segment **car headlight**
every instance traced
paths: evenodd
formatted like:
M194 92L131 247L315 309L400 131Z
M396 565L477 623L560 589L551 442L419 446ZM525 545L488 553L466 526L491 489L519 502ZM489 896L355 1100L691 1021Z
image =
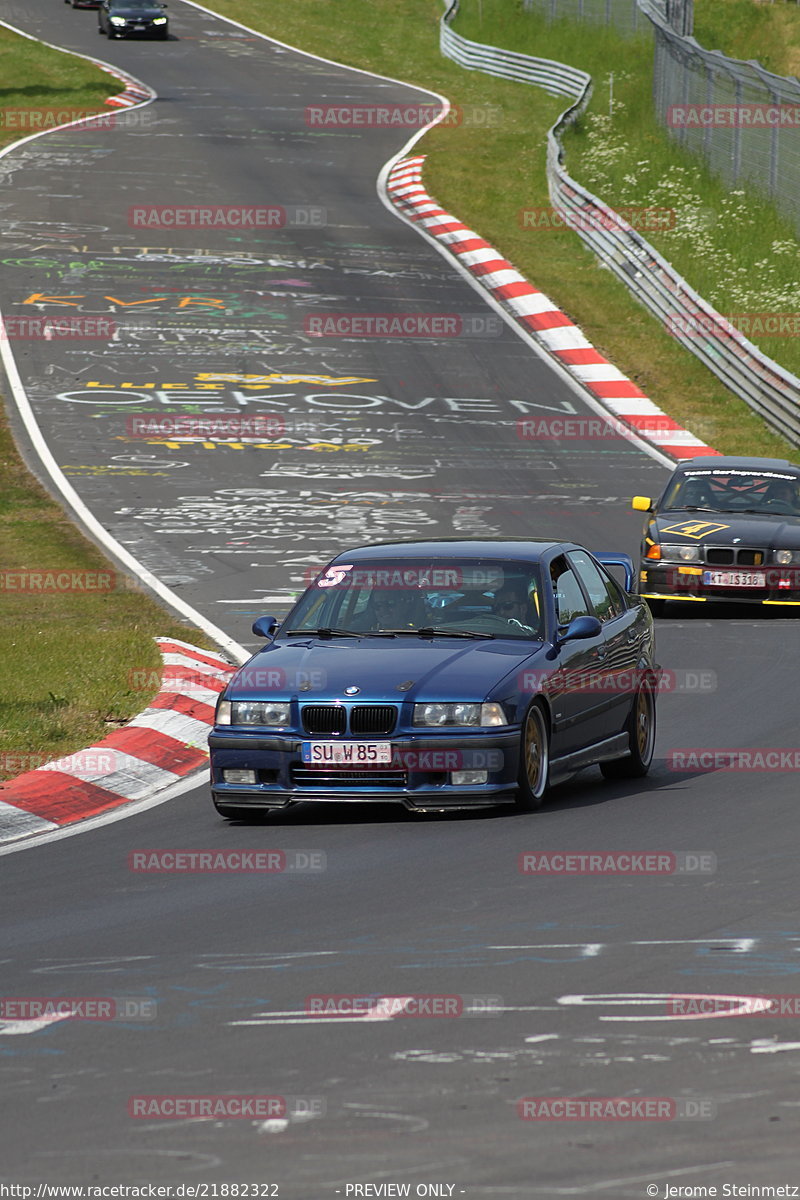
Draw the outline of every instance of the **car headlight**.
M168 19L169 18L163 17L155 17L152 22L155 25L166 24Z
M500 705L492 702L480 704L476 703L436 703L415 704L413 722L415 726L437 727L444 726L466 726L479 727L503 725L508 723Z
M800 564L800 551L796 551L785 549L774 550L774 561L782 565Z
M662 558L687 562L697 562L701 561L700 550L700 546L696 545L672 544L666 544L662 543L661 548L662 554Z
M290 725L290 702L232 701L223 700L218 703L215 723L219 725L248 725L272 728L281 728Z
M111 16L110 19L111 24L120 26L126 24L126 18L117 16Z

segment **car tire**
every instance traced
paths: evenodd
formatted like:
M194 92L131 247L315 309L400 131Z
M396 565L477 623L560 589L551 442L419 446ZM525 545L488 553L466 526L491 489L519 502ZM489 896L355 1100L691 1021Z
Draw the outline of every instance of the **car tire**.
M654 754L656 727L656 711L655 698L656 690L652 677L648 677L638 687L625 728L629 736L630 753L624 757L601 763L600 768L604 777L609 780L625 778L641 778L648 774Z
M543 706L534 700L526 713L521 735L518 783L516 806L518 810L528 812L537 810L543 802L549 786L550 757L549 753L550 743L549 724Z

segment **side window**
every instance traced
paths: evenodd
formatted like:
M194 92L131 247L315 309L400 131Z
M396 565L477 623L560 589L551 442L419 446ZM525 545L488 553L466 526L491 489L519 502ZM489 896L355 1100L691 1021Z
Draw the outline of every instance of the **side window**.
M618 588L610 578L603 575L588 555L581 551L571 551L569 559L579 576L590 599L592 614L602 621L610 620L619 615L625 610Z
M590 615L586 602L575 574L563 556L552 561L550 568L550 576L554 591L558 623L562 625L567 623L577 616Z

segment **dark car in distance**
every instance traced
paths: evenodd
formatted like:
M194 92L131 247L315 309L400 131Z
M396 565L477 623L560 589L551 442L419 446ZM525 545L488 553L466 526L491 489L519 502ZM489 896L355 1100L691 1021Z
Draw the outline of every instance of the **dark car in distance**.
M734 601L789 608L800 607L800 467L785 460L724 456L687 459L675 469L660 498L633 497L632 508L648 513L641 548L638 590L657 616L668 599L685 602Z
M163 11L167 6L158 0L101 0L98 13L98 32L111 38L138 35L167 39L169 30L168 20Z
M519 540L445 539L364 546L339 555L319 573L280 625L275 617L259 617L252 629L269 643L236 672L220 697L209 742L213 801L220 815L239 819L306 801L395 802L416 813L515 804L525 811L539 807L549 786L596 764L607 778L644 776L653 757L659 668L655 662L653 619L646 603L618 583L606 565L624 568L627 588L633 587L633 563L627 555L594 555L575 543Z

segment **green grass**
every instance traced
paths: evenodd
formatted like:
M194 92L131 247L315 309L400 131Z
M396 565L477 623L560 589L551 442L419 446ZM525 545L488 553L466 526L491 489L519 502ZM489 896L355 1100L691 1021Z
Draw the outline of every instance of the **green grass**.
M18 456L4 413L0 412L0 660L3 664L3 685L0 697L0 779L18 773L6 755L34 755L46 760L83 748L125 722L146 706L157 687L150 686L160 673L161 659L154 636L171 636L200 645L211 645L198 631L182 625L122 576L113 577L114 591L53 593L18 590L25 572L111 572L104 556L88 542L31 476Z
M151 682L160 676L161 657L153 637L171 636L203 646L211 645L203 635L176 620L124 577L116 577L113 592L47 594L19 590L20 574L33 571L110 572L108 561L76 528L25 467L17 451L4 411L0 408L0 660L4 666L0 702L0 779L7 779L30 766L83 749L121 725L146 706L156 689ZM0 27L0 109L76 109L82 111L106 111L104 97L121 91L121 84L85 61L39 46ZM0 146L16 141L22 132L0 126Z
M462 69L439 55L438 43L439 0L372 0L368 5L361 0L207 0L207 7L304 49L440 91L458 106L485 103L500 109L499 122L484 130L468 125L434 129L416 147L428 155L423 180L436 199L499 249L581 326L589 339L669 414L723 453L794 457L798 449L777 435L657 324L569 230L538 233L521 227L520 210L550 205L544 170L546 132L566 103L532 86L503 81ZM624 54L624 73L649 76L651 53L638 42L625 43L611 31L561 23L549 28L507 0L483 0L481 24L477 0L463 0L457 28L467 37L551 57L604 74L613 55ZM581 134L572 139L568 167L575 171ZM661 136L652 118L640 117L652 137ZM594 106L609 101L601 86ZM698 165L675 150L694 171ZM756 203L766 221L767 206ZM643 111L651 110L649 95ZM635 158L644 156L637 144Z
M761 0L695 0L695 15L694 36L701 45L710 50L718 49L729 56L743 60L756 59L769 71L781 75L800 75L800 9L796 3L775 2L766 4Z
M16 116L17 110L76 110L76 114L112 111L105 104L106 98L124 89L120 82L86 61L67 53L47 48L0 27L0 148L35 130L31 125L31 116ZM5 117L6 110L13 110L14 116ZM9 128L10 120L14 120L16 128Z
M701 159L686 154L658 124L652 110L652 54L647 37L621 38L611 29L591 27L591 37L575 37L575 26L566 21L543 27L530 13L508 13L503 0L484 0L483 34L489 25L495 43L569 62L591 74L596 88L588 112L564 138L567 169L573 177L614 207L664 208L674 215L672 228L645 232L645 236L678 269L691 285L723 314L794 313L800 311L800 250L793 227L767 200L741 189L732 192L706 169ZM800 338L752 335L751 340L790 371L800 374ZM458 30L475 39L480 33L476 0L467 0ZM614 63L612 100L608 63Z

